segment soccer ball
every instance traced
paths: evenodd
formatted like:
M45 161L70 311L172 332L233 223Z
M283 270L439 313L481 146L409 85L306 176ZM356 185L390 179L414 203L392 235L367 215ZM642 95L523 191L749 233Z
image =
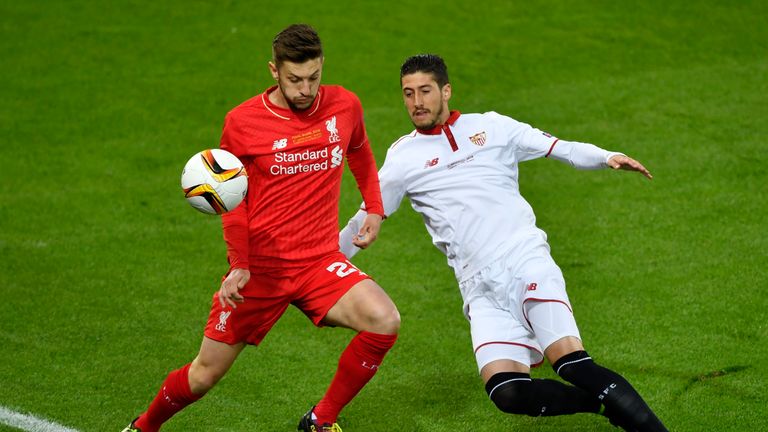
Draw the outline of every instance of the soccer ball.
M218 149L209 149L200 152L191 157L184 167L181 177L181 184L185 197L191 206L204 213L211 214L222 214L232 210L240 204L246 195L248 187L248 180L246 171L241 161L234 155L224 150Z

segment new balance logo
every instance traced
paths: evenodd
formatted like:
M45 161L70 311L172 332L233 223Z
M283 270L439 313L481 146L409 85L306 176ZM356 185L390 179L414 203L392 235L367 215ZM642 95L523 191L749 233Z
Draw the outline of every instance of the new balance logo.
M230 315L231 315L231 311L226 311L228 312L221 312L219 316L219 322L215 327L216 330L221 332L225 332L226 330L227 320Z
M535 291L537 288L537 283L531 283L526 287L527 291Z
M287 145L287 138L282 138L284 139L274 140L272 150L276 150L283 149L288 146Z
M435 159L427 160L424 166L425 169L428 168L432 167L437 165L439 161L439 158L433 158Z

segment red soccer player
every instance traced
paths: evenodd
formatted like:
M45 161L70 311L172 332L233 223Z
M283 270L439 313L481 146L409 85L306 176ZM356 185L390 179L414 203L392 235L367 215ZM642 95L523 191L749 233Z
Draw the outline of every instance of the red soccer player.
M249 191L243 203L222 218L230 268L214 298L199 354L192 362L169 374L149 407L122 432L155 432L173 415L201 397L215 385L229 369L246 344L258 345L289 305L296 305L316 326L329 325L353 329L358 333L341 355L336 373L325 395L300 421L298 429L306 431L342 431L336 422L340 411L369 381L396 340L400 322L397 308L380 286L350 263L338 248L338 203L345 156L361 191L368 215L360 231L364 238L375 239L380 227L383 211L376 165L365 131L361 104L353 93L339 86L320 85L324 57L319 36L310 26L300 24L290 26L278 34L273 41L273 61L268 65L277 84L233 109L226 118L220 147L241 158L249 175Z

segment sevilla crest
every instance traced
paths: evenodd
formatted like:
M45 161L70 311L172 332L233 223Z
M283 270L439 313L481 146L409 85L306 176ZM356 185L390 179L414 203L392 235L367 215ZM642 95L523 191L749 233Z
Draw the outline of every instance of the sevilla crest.
M474 135L469 138L472 143L478 146L482 146L485 144L486 140L486 132L483 131Z

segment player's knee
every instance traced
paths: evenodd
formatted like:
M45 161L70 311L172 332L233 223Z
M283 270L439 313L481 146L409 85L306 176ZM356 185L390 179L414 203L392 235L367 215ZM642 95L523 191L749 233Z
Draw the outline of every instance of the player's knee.
M357 319L360 322L358 330L381 334L397 334L400 327L400 315L395 305L390 301L371 304L360 313Z
M193 393L198 395L207 393L210 389L214 387L227 371L214 365L204 365L198 362L193 362L189 370L189 381L190 389Z
M401 321L399 312L393 303L391 306L382 308L377 313L372 316L371 323L377 333L386 334L397 334L399 331Z
M515 414L522 414L532 416L537 416L541 414L538 411L532 412L530 403L533 384L528 374L518 373L499 373L492 376L486 384L486 390L491 400L499 410L506 413Z

